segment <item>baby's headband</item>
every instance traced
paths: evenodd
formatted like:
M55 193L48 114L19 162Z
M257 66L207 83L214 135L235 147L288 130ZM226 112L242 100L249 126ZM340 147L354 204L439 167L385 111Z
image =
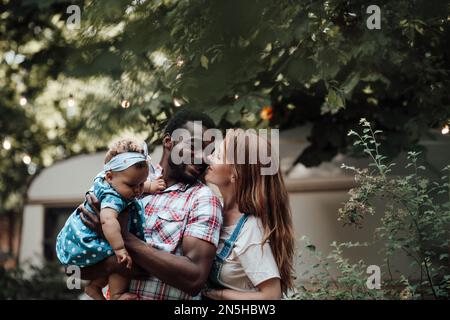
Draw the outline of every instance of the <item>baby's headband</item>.
M128 168L137 163L149 160L147 144L144 142L142 145L143 153L135 152L128 152L119 154L113 157L109 162L104 165L104 172L111 171L122 171Z

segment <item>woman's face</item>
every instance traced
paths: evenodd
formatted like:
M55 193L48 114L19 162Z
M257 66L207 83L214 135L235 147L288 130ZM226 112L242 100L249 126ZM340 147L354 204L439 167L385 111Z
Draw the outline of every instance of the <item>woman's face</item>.
M231 181L233 174L233 168L231 164L225 164L224 148L224 144L221 144L214 152L209 158L210 164L206 172L205 178L206 182L211 183L219 187L223 187L229 185Z

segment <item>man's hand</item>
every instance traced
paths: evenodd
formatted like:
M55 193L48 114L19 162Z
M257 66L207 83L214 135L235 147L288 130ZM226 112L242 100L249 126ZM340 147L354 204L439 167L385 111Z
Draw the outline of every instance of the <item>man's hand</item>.
M95 215L89 211L82 205L79 206L78 209L80 212L80 218L85 225L90 229L94 231L102 237L104 238L103 232L101 227L100 218L100 202L92 192L86 193L86 200L93 209L95 213Z
M94 214L89 211L82 205L79 206L78 209L80 212L80 218L87 227L95 232L103 238L105 238L103 232L100 219L100 203L96 196L90 191L86 196L86 200L93 209L95 213ZM121 226L122 234L127 232L128 219L129 213L127 209L119 215L118 220Z
M132 265L132 260L129 254L125 248L123 248L114 251L117 258L118 263L121 264L125 263L127 269L131 269Z
M187 236L183 239L182 246L184 256L178 256L174 254L156 249L129 233L124 239L126 248L133 258L134 263L139 265L143 269L145 273L150 274L158 278L165 283L175 287L193 296L197 295L204 286L208 277L212 263L215 257L216 248L213 244L191 236Z

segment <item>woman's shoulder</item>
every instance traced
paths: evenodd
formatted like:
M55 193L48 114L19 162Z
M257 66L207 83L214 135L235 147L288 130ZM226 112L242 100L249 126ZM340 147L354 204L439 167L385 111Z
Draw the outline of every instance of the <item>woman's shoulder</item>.
M262 224L261 219L253 215L249 215L247 219L240 232L236 242L236 248L238 252L242 252L247 248L252 245L259 245L263 243L264 237L264 229Z
M248 229L252 229L250 230L256 231L258 230L263 231L263 228L261 219L253 215L249 214L247 219L243 227L243 230Z

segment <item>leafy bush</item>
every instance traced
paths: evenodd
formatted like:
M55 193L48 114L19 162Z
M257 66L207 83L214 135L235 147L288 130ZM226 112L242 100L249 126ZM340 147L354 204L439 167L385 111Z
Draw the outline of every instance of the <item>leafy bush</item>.
M310 274L310 289L302 285L292 298L297 299L334 299L343 300L380 299L384 299L387 294L384 290L369 290L366 285L367 277L366 271L367 267L362 259L355 264L351 264L348 259L343 257L343 249L348 248L366 246L368 244L354 243L344 243L338 244L335 242L331 243L332 251L326 258L321 252L317 251L315 246L311 244L307 238L303 236L302 241L306 242L305 247L305 251L301 253L301 258L308 258L309 263L313 260L312 271L306 270L303 275ZM333 271L339 271L339 277L333 277Z
M80 291L67 289L65 279L65 275L59 264L53 263L48 263L41 267L30 266L30 273L25 273L23 269L18 267L11 269L6 269L0 266L0 300L14 300L35 299L44 300L67 299L76 299Z
M341 255L345 248L365 246L370 244L348 243L332 244L333 252L325 258L315 251L315 247L307 242L306 247L311 255L319 262L313 266L315 272L311 277L313 288L300 287L296 298L376 299L394 298L399 299L448 299L450 292L450 266L449 262L450 240L450 165L443 169L444 175L440 181L430 181L421 174L427 169L419 163L419 152L409 152L407 168L412 168L412 173L405 176L397 176L389 175L396 163L388 163L387 158L379 153L380 144L375 137L383 132L373 130L368 120L361 119L362 130L361 134L351 130L348 135L357 137L354 146L362 148L372 161L368 168L363 169L342 165L343 168L354 171L358 185L349 191L350 198L339 211L339 220L346 225L352 225L361 228L365 217L376 213L375 202L382 199L385 207L380 226L375 230L374 241L382 242L383 248L381 252L384 258L383 268L388 271L381 290L366 290L366 266L362 260L353 265ZM393 274L392 257L401 252L411 258L410 270L419 270L420 279L413 279L400 275L396 280ZM331 275L330 268L336 268L339 275L335 280Z

